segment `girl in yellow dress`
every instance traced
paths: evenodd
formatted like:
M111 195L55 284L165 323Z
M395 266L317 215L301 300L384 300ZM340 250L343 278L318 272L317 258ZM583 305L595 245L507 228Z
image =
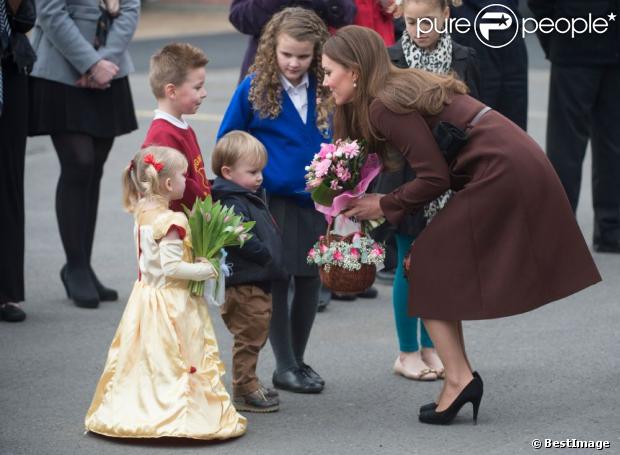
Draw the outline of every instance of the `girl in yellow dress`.
M237 413L221 380L224 371L212 325L204 298L191 296L188 289L188 280L202 281L216 278L217 272L205 258L192 259L190 230L185 215L168 209L169 202L181 198L184 192L187 161L179 151L164 147L148 147L137 154L123 173L124 206L136 218L134 231L139 268L138 277L111 345L104 369L85 419L86 430L108 436L134 438L179 437L201 439L225 439L240 436L246 431L246 419Z

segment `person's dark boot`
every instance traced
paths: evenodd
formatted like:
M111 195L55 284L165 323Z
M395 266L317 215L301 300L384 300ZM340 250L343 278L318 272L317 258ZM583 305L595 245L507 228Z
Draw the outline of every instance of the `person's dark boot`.
M595 252L604 253L620 253L620 239L614 239L612 238L608 239L600 237L602 238L595 239L593 243L593 248Z
M378 290L373 286L371 286L371 287L362 292L357 294L357 297L363 298L372 299L376 298L378 295Z
M303 372L308 378L324 387L325 386L325 382L321 376L311 367L303 362L299 362L300 368Z
M92 279L98 294L100 301L118 301L118 292L111 288L106 287L100 282L91 266L90 271Z
M10 303L0 304L0 319L9 322L22 322L26 317L26 313L20 308L18 304Z
M356 294L344 294L333 292L332 291L331 297L333 300L346 301L351 301L356 300L357 296Z
M99 296L91 276L90 271L86 268L70 268L67 264L61 269L60 276L68 298L73 300L76 306L83 308L97 308L99 304Z
M292 368L279 373L274 371L272 380L275 388L285 390L296 393L303 393L312 394L319 393L323 390L323 386L312 380L299 368Z

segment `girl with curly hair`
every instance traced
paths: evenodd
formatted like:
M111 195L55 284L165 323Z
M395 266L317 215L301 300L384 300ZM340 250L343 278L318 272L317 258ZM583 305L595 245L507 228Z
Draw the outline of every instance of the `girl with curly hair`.
M284 248L284 267L288 275L282 279L271 283L272 303L273 307L270 334L270 340L276 360L276 370L273 375L274 387L300 393L320 393L325 382L311 367L304 363L304 353L318 306L320 282L317 269L306 263L306 255L316 238L325 232L326 227L324 217L315 210L309 194L305 190L305 168L319 149L322 142L329 142L331 138L328 122L331 101L329 91L319 83L324 77L320 63L321 49L328 36L327 28L317 14L306 9L296 7L285 9L273 16L266 26L260 39L256 58L248 76L242 81L234 94L218 132L218 139L233 129L247 131L263 143L268 153L268 161L263 173L270 209L282 232ZM288 293L290 284L295 287L290 312L288 305Z

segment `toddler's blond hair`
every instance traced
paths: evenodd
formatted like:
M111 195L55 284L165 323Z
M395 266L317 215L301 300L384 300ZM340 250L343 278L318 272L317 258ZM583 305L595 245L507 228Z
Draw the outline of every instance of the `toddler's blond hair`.
M244 131L234 130L221 137L216 144L211 160L212 169L215 174L222 177L222 166L233 167L242 158L247 158L254 164L262 169L267 164L267 152L263 144L253 136Z

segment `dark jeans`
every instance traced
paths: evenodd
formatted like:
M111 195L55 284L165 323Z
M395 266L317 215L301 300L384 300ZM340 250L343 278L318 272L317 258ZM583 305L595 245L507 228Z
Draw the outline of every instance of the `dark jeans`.
M3 111L0 117L0 214L2 220L0 224L0 237L4 243L0 255L0 303L13 302L20 302L24 300L24 176L25 156L28 122L28 93L27 76L17 72L17 68L9 58L2 61L3 83Z
M594 240L613 241L620 238L620 123L620 68L600 67L564 67L553 64L551 70L546 149L549 158L558 173L573 209L576 210L579 198L582 175L582 165L588 142L591 141L592 155L592 191L595 221L594 226Z

